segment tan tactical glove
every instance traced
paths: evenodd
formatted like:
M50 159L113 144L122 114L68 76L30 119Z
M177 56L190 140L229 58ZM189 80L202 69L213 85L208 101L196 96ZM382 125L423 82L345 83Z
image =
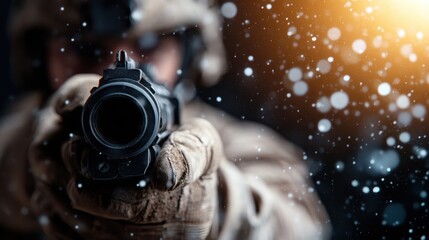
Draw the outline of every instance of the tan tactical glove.
M39 216L39 222L48 237L66 239L127 239L131 238L154 239L204 239L208 237L217 211L217 169L223 157L222 143L214 127L203 119L194 119L183 124L177 131L173 132L164 145L150 172L150 178L131 181L95 181L85 177L85 168L81 163L89 147L80 134L80 124L79 113L92 87L98 85L99 75L77 75L69 80L56 92L47 106L40 114L34 140L30 149L30 161L32 170L36 178L36 189L32 197L33 209Z

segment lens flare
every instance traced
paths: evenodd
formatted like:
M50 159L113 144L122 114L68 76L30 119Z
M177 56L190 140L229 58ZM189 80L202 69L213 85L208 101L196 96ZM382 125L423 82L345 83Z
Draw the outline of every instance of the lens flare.
M418 34L419 36L423 36L423 32L427 32L427 22L429 22L429 14L427 14L429 7L429 0L383 0L374 2L377 6L373 8L378 9L378 13L377 13L380 18L380 23L383 23L383 25L397 28L398 35L405 37L409 35L414 37Z

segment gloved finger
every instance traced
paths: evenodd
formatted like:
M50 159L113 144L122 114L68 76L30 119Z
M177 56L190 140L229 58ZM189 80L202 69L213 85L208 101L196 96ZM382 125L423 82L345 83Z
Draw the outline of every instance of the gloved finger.
M65 142L62 146L61 151L63 162L67 170L70 174L74 176L79 175L84 175L84 176L89 178L89 176L84 174L82 171L86 168L82 166L82 164L83 154L86 149L86 144L82 136L73 136L70 140Z
M167 221L175 218L179 206L182 193L179 191L171 191L169 192L159 191L148 186L144 188L138 187L130 181L118 183L95 182L84 178L80 179L72 178L67 187L67 192L73 207L74 208L92 215L108 219L119 220L125 220L131 222L143 224L146 223L153 224Z
M155 187L161 190L172 190L180 188L208 175L212 174L218 168L220 161L224 158L223 151L222 142L219 135L216 130L208 121L201 119L193 119L184 124L176 131L171 134L169 138L164 144L156 161L152 172L154 180Z
M54 112L53 108L49 107L44 109L40 112L37 120L36 121L36 129L34 135L34 139L29 148L29 160L32 172L36 178L48 184L59 186L64 186L67 182L68 174L64 167L63 163L59 161L60 157L60 144L63 140L64 136L62 130L60 117Z
M111 220L104 218L100 218L72 209L68 204L61 196L58 191L46 185L42 186L38 185L38 190L33 196L33 205L38 207L35 212L39 215L39 220L45 233L52 239L132 239L186 239L188 232L196 229L195 225L197 221L193 218L192 224L184 226L183 211L181 217L176 215L177 206L172 206L169 203L170 208L166 208L159 204L159 199L164 199L164 202L171 197L152 195L152 203L141 199L133 204L141 203L142 208L137 212L139 217L129 222ZM122 204L124 210L132 211L132 207ZM179 222L166 222L167 219L175 219L176 217ZM168 214L168 218L159 218L163 213ZM179 202L180 198L178 195L175 200ZM99 202L96 202L97 206L103 205ZM105 217L109 217L108 213L104 213ZM171 194L171 192L162 192L165 194ZM91 200L100 200L98 197ZM184 231L181 229L187 229L190 231Z
M63 115L73 111L78 107L83 106L85 102L90 95L90 92L92 88L97 86L101 76L94 74L79 74L72 77L65 82L57 91L53 96L51 100L49 105L53 106L55 110L58 114Z

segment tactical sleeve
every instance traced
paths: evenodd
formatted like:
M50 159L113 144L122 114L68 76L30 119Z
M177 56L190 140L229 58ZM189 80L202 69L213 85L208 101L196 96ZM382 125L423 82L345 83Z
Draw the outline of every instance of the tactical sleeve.
M32 215L30 204L30 197L33 187L32 175L29 168L28 159L28 147L31 141L31 136L33 129L33 120L34 110L41 101L40 95L31 95L25 97L17 102L12 108L12 112L0 121L0 219L0 229L7 229L8 233L4 233L6 230L0 232L2 239L12 239L21 237L26 238L26 234L35 234L39 229L36 216ZM22 234L22 236L15 235L17 233Z
M322 204L319 199L311 182L305 163L299 155L300 151L290 143L286 141L267 127L261 125L233 119L224 113L199 103L192 103L186 112L186 116L196 116L206 118L217 128L223 141L225 154L230 161L221 165L219 172L219 224L218 231L220 239L325 239L329 237L330 229L329 219Z

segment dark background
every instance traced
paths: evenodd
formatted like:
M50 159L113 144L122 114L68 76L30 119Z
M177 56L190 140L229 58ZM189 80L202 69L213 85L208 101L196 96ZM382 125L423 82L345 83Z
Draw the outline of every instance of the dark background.
M6 34L6 29L7 20L9 5L9 1L0 1L0 51L1 55L0 62L0 71L1 75L0 86L0 113L2 112L5 106L10 94L11 89L9 81L8 82L9 76L9 51L7 39Z
M333 239L424 239L427 235L428 210L426 192L428 188L428 160L426 155L417 154L416 149L429 149L427 142L427 119L413 119L409 125L401 126L397 120L399 112L389 112L389 106L398 94L408 94L412 104L428 105L427 99L426 64L429 55L424 50L428 45L424 42L413 43L414 51L422 51L416 63L404 60L397 50L411 39L386 38L390 45L384 49L375 49L370 44L375 35L384 35L391 30L394 36L397 29L409 25L401 25L401 19L384 26L385 32L381 32L376 28L382 24L376 21L384 16L375 13L369 17L365 14L355 17L345 5L347 1L309 1L232 1L237 5L238 13L234 18L224 20L224 39L228 53L228 71L220 84L212 88L201 90L200 95L203 100L239 118L263 123L271 127L305 151L303 159L308 165L317 190L330 215L334 229ZM15 95L8 81L8 49L5 32L6 18L9 1L0 1L1 32L1 63L0 102L3 108ZM347 92L351 103L343 110L333 109L326 113L319 112L314 106L320 97L329 95L340 90ZM373 151L394 152L400 159L399 165L387 174L378 174L373 171L374 165L369 162ZM305 80L310 90L303 96L296 96L292 90L293 84L287 77L287 70L299 66L304 72L313 71L315 76ZM354 63L347 62L347 52L352 41L359 38L364 39L368 44L367 51ZM342 32L341 39L331 44L339 49L336 53L323 42L330 27L338 27ZM389 82L395 90L390 98L377 96L377 87L380 82ZM316 69L317 61L334 57L330 73L320 74ZM323 118L329 119L333 126L328 133L320 133L317 128L317 122ZM411 142L401 143L397 137L403 132L411 133ZM286 34L291 26L297 27L297 34L290 37ZM253 75L249 77L242 73L247 66L253 68ZM387 146L386 141L390 136L397 140L395 145ZM392 65L383 76L378 73L388 63ZM366 12L361 6L352 6L355 13ZM341 80L345 73L352 79L347 83ZM390 52L387 58L380 57L382 52ZM247 60L249 55L254 56L254 61ZM267 4L272 4L272 9L266 9ZM379 192L372 191L378 187ZM300 38L295 38L298 33Z

